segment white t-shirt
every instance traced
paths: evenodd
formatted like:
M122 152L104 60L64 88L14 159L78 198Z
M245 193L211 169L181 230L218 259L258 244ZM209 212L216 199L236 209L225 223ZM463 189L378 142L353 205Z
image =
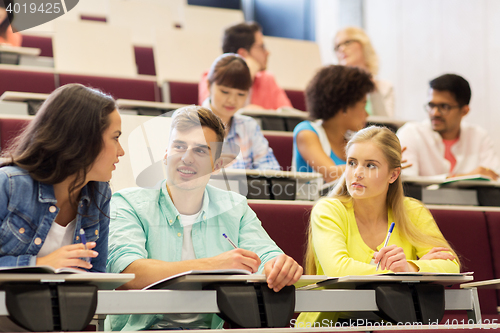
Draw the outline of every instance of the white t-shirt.
M75 231L76 223L76 219L74 219L65 227L60 225L54 221L40 250L36 257L43 257L55 251L63 246L73 244L73 240Z
M181 327L186 329L205 328L210 328L211 319L211 315L203 314L164 314L162 320L149 328L152 329L157 329L176 328ZM196 259L192 239L192 226L196 223L201 211L193 215L186 215L180 214L180 222L184 229L183 236L183 240L181 261Z
M188 260L196 259L196 256L194 250L192 239L192 234L191 236L193 226L196 222L201 212L201 209L199 212L193 215L186 215L180 214L180 222L184 229L183 237L182 254L181 261Z

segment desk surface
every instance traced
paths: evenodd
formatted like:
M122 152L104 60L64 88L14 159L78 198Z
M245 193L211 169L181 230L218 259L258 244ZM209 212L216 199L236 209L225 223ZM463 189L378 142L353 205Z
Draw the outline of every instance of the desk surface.
M3 101L20 102L24 102L30 100L44 101L49 95L50 94L36 93L20 92L10 91L6 91L0 96L0 100Z
M468 288L489 289L500 289L500 279L491 279L493 280L478 281L467 283L461 284L460 287L463 288Z
M4 52L7 53L12 53L22 55L34 56L38 56L41 52L41 49L37 48L23 47L18 47L5 44L0 44L0 53Z
M152 109L171 110L175 110L182 107L187 106L186 104L168 103L156 102L145 101L133 100L123 99L119 99L116 101L119 108L127 109L136 108L147 108Z
M48 283L55 282L60 283L65 282L89 283L96 285L99 289L112 290L134 279L135 275L133 274L100 273L86 273L66 274L62 273L56 274L30 274L8 273L0 273L0 285L11 282L23 282Z

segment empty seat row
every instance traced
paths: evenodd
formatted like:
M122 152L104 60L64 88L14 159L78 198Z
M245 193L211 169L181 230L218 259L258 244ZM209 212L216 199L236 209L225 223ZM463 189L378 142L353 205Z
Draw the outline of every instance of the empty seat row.
M58 87L70 83L79 83L96 88L98 88L116 98L161 102L160 91L156 81L157 80L144 78L121 78L101 76L94 76L75 74L56 73L42 70L32 71L4 66L0 70L0 95L7 91L29 92L36 93L50 93Z

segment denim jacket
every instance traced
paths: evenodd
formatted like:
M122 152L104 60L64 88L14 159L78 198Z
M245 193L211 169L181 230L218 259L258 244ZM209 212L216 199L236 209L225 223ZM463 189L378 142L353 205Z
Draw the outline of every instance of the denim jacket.
M0 167L0 266L28 266L36 264L36 258L59 211L56 202L53 186L35 181L26 170L15 166ZM108 249L109 215L111 191L108 183L100 182L89 182L86 186L82 188L76 221L75 233L73 237L73 243L80 243L79 231L82 227L85 232L87 242L96 242L95 250L100 254L91 260L92 267L89 271L98 272L105 272ZM92 188L92 183L95 189L94 198L95 202L91 202L91 196L89 192Z

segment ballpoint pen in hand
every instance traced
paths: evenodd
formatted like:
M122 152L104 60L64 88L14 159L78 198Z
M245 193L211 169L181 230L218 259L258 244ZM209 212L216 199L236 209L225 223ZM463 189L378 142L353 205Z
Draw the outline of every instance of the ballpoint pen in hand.
M81 228L79 232L82 244L84 245L85 250L87 250L86 239L85 232L83 228ZM90 258L88 257L83 258L83 260L90 263Z
M237 249L238 248L232 240L224 233L221 235L232 245L234 249Z
M394 228L395 224L393 221L391 224L385 240L384 246L385 248L388 244L389 240ZM380 261L379 261L376 267L376 271L378 271L380 265Z

